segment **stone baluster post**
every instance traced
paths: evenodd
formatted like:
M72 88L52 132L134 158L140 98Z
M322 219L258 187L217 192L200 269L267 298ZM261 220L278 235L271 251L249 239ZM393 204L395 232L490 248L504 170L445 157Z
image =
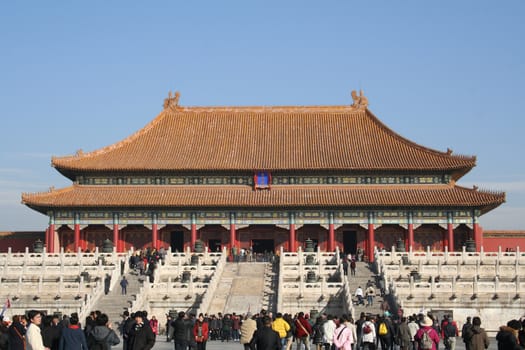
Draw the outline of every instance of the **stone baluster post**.
M59 279L58 287L57 291L57 295L60 295L64 288L64 283L63 276L60 276Z
M17 295L20 295L20 293L23 288L23 278L21 274L18 279L17 290Z
M82 276L80 276L80 281L78 287L78 295L81 295L82 293L82 286L84 283L84 277Z
M38 287L37 289L38 295L41 295L43 287L43 277L41 276L39 276L38 281Z

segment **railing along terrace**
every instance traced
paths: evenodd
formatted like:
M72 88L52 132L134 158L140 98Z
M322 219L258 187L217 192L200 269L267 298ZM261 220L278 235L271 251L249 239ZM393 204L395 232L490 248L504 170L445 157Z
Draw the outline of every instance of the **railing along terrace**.
M218 261L224 254L224 252L209 252L206 246L203 252L191 252L191 249L189 247L183 252L172 252L170 247L167 252L165 260L165 265L182 265L191 263L191 257L194 255L199 256L199 260L204 264L209 265L216 264Z
M215 272L208 286L208 288L205 292L198 307L198 313L207 313L218 286L220 280L223 273L226 262L227 251L224 247L222 253L217 263Z
M338 247L335 252L328 253L318 251L316 252L304 252L300 249L296 252L286 252L281 248L280 254L279 277L279 288L277 304L278 309L282 309L283 305L285 299L289 299L289 295L295 295L298 299L315 300L316 306L320 301L327 302L329 297L340 293L345 287L344 273Z
M518 246L515 252L503 252L500 246L497 252L485 252L482 246L480 252L467 252L465 247L462 247L462 251L456 252L449 252L446 246L444 252L438 251L431 251L429 246L425 251L414 251L411 249L407 252L397 252L393 246L391 251L381 251L376 249L375 254L376 260L381 260L384 264L388 264L392 263L396 264L404 259L413 264L423 261L423 263L435 264L439 261L449 264L453 264L459 262L463 264L474 264L478 261L483 264L495 263L497 260L501 264L512 264L517 261L521 264L525 264L525 253L521 253Z
M126 252L120 253L114 251L111 253L100 253L97 247L94 252L89 253L80 251L76 252L64 252L62 247L60 253L49 253L44 250L42 253L29 252L29 248L26 247L25 252L15 253L9 247L7 253L0 253L0 266L21 266L25 265L42 266L58 266L62 265L67 266L80 266L97 265L101 259L106 264L116 264L122 258L126 257L130 254Z
M467 296L473 300L483 295L485 295L494 300L505 297L508 301L512 299L519 300L525 291L525 284L518 275L514 281L504 282L500 281L498 277L494 277L494 281L480 281L476 276L469 280L456 280L441 282L436 282L434 277L431 277L430 281L415 281L412 276L409 281L397 281L392 278L388 279L387 284L389 291L398 297L398 301L409 300L416 298L451 300L452 301L462 296Z
M406 280L414 274L418 275L421 279L427 279L433 276L441 280L456 278L472 278L476 276L481 279L497 276L502 280L513 279L517 276L523 276L525 273L525 265L521 265L516 261L514 264L504 265L497 261L493 264L482 264L481 260L476 261L474 265L463 264L458 261L454 264L447 264L439 262L436 264L425 264L420 260L418 264L412 265L405 265L402 261L397 265L378 262L378 267L385 278L392 277L398 280Z

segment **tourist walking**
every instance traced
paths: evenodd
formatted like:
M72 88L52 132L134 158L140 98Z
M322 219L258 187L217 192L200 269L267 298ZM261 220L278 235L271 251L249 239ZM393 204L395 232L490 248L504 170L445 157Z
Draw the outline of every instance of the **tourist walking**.
M90 349L96 346L95 344L100 344L102 349L111 349L111 347L120 343L120 339L116 333L111 328L107 314L103 313L97 317L95 321L96 325L87 336L87 342ZM103 346L104 343L107 346Z
M29 310L28 316L30 323L27 329L26 334L26 350L51 350L44 346L40 328L42 321L42 315L39 311L33 310Z
M59 325L59 315L55 315L51 316L44 316L43 326L41 332L44 345L52 350L59 350L59 341L61 336L61 332L62 328Z
M310 336L312 333L312 329L310 324L307 319L305 319L303 312L299 312L297 319L295 320L296 332L295 336L296 338L297 350L302 350L302 345L304 345L305 350L310 350Z
M333 338L333 343L337 349L344 350L352 350L352 344L354 341L352 331L351 329L347 327L346 322L348 322L348 318L346 315L342 315L339 327L335 330Z
M251 350L281 350L281 341L278 333L271 328L272 321L269 316L265 316L262 321L263 327L256 330L250 342Z
M356 263L355 259L352 259L350 263L351 276L356 276Z
M365 306L373 306L373 303L375 294L375 290L372 285L369 285L367 288L365 293L367 298L367 305Z
M358 300L357 301L357 305L364 305L364 294L362 289L359 285L355 292L355 296L356 296Z
M417 350L417 346L415 341L414 338L416 334L420 327L416 321L416 319L415 315L413 316L409 316L408 329L409 327L411 342L412 346L411 349L413 350Z
M281 341L281 346L283 347L286 345L287 341L287 335L291 328L289 324L283 319L283 317L282 313L278 313L276 314L276 318L272 323L272 329L278 333L280 337Z
M159 330L159 323L157 319L156 320L156 316L152 315L152 317L150 321L149 322L151 328L156 338L157 334L158 336Z
M240 337L240 344L242 344L244 348L244 350L250 350L250 342L253 336L253 335L257 328L257 324L255 320L254 318L253 320L251 313L248 312L246 315L244 320L241 325L241 331L240 329L241 334Z
M324 334L322 329L323 319L322 321L322 316L318 316L315 323L312 327L313 334L312 335L312 341L315 346L316 346L316 350L322 350L324 343Z
M424 316L424 317L420 324L421 327L416 334L414 338L415 342L419 345L419 350L437 350L440 339L438 332L433 328L433 320L428 316Z
M452 315L446 316L441 328L442 336L444 341L445 349L450 350L455 350L456 344L456 338L459 334L458 328L456 323L453 319Z
M496 336L496 339L498 343L498 350L518 350L522 348L519 346L518 337L519 330L521 329L521 323L517 320L510 320L507 324L500 327L498 332ZM473 321L473 328L474 326L474 319Z
M25 345L26 341L25 339L26 327L22 323L22 316L25 320L25 316L15 315L13 318L12 323L8 329L9 341L10 350L25 350L26 346Z
M401 350L414 350L413 347L412 342L412 338L409 326L406 317L402 317L401 322L398 327L397 330L396 339L397 339L395 343L398 344Z
M469 328L472 327L471 318L470 316L466 318L466 323L463 325L461 333L462 339L465 345L465 350L471 350L470 346L470 342L468 338L467 337Z
M197 345L197 350L206 350L206 343L208 339L209 332L209 328L208 323L205 321L203 313L199 314L198 318L194 325L193 332L194 338Z
M125 276L123 276L120 282L121 290L121 294L123 295L127 295L127 287L129 283Z
M77 313L73 313L69 319L69 325L61 330L62 331L59 343L59 350L68 350L73 349L84 350L88 350L88 347L84 332L79 325L79 317Z
M472 326L467 331L467 336L469 340L469 349L474 350L484 350L488 348L489 344L489 339L484 329L480 327L481 323L480 317L474 317L472 320ZM504 348L508 350L514 350L511 348Z
M172 322L173 332L173 337L175 345L175 350L186 350L188 345L186 337L186 327L184 319L186 313L182 311L178 313L177 319Z
M109 293L111 284L111 276L108 274L107 273L104 279L104 292L106 296Z
M366 321L363 323L362 328L362 340L361 344L363 349L371 350L375 350L376 348L376 332L374 323L372 321L372 317L368 315L367 317L366 315Z
M141 312L136 312L134 316L135 322L129 334L130 338L128 346L128 350L148 350L152 349L155 343L155 337L148 323L145 322L145 315Z

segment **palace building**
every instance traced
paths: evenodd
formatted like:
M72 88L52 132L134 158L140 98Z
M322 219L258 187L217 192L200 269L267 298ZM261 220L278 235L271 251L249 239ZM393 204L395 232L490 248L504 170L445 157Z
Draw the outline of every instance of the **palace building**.
M171 247L172 251L193 248L198 239L210 249L250 249L254 252L276 251L283 247L285 251L295 251L310 238L321 251L334 251L337 245L345 253L355 253L360 247L371 260L375 247L388 249L401 239L411 250L460 250L467 240L474 240L478 251L483 243L483 233L478 221L479 217L503 203L506 194L458 186L457 181L475 166L477 158L433 150L403 138L383 124L368 108L365 95L352 92L353 104L340 106L227 107L187 107L179 105L179 94L169 95L160 114L141 130L119 142L92 152L52 158L52 166L73 182L71 186L42 193L24 193L21 198L24 204L50 218L45 243L48 251L93 249L109 238L118 251L151 247Z

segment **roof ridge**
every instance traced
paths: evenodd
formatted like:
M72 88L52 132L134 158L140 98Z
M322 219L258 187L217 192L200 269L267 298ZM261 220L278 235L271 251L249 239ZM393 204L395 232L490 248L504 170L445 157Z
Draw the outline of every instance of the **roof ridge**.
M453 155L451 149L449 148L445 152L422 145L403 136L395 131L389 127L384 123L373 113L367 108L366 111L367 115L372 118L370 119L374 122L386 132L402 141L423 151L431 153L436 154L443 157L450 157L468 160L469 158L475 162L476 156L471 155L471 156L461 154L457 154Z

